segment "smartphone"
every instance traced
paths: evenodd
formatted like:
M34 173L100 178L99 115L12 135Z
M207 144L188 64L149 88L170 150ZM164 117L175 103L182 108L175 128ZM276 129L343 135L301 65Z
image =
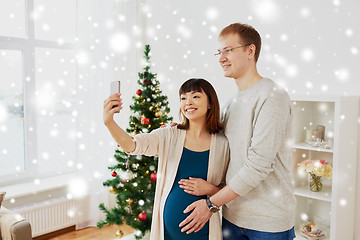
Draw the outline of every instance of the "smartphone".
M110 95L112 95L116 93L120 93L120 81L111 81L110 88ZM118 106L119 105L114 105L113 108ZM119 113L119 112L120 111L116 112Z
M111 81L110 90L110 95L112 95L116 93L120 93L120 81Z

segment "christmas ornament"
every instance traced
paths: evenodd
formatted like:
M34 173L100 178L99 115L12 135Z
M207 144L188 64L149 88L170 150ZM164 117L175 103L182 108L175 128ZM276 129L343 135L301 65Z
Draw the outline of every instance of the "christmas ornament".
M116 194L117 193L117 189L111 186L109 188L109 192L113 194Z
M141 124L146 125L148 125L150 120L149 118L141 118Z
M159 110L158 109L155 113L156 118L157 117L161 117L163 113Z
M138 170L139 164L132 164L132 168L134 171Z
M142 92L139 88L136 92L136 94L140 96L142 93Z
M124 235L123 231L119 230L116 232L116 236L119 238L122 238Z
M139 205L142 206L146 203L145 202L144 200L139 200Z
M132 199L128 199L125 201L129 204L129 208L132 215L133 214L132 210L131 205L133 202L133 200Z
M114 171L113 173L112 171L112 177L116 177L117 175L118 174Z
M154 171L150 176L150 180L154 182L156 182L157 178L157 175Z
M144 84L147 85L150 83L150 80L147 78L144 79Z
M130 168L129 167L129 158L127 158L126 165L126 169Z
M123 182L128 182L131 178L132 180L133 175L132 172L130 172L129 170L127 171L123 174Z
M145 212L141 212L138 216L139 221L146 221L147 219L147 214Z

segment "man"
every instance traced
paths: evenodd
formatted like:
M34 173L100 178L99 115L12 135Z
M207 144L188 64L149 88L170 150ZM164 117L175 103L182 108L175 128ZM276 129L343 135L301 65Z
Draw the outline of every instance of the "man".
M263 77L258 73L256 64L260 53L261 45L261 39L259 33L252 27L246 24L234 23L223 29L219 36L219 62L224 72L224 76L235 80L238 88L238 94L225 105L223 117L225 133L229 141L230 151L230 160L226 180L227 185L217 193L206 200L197 201L187 207L184 212L192 212L180 225L183 231L189 233L198 231L211 216L221 205L223 212L223 234L224 240L237 239L246 239L255 240L266 239L287 240L295 238L294 230L295 212L296 201L293 193L292 176L290 171L291 163L291 124L292 120L291 107L291 102L287 93L272 81Z

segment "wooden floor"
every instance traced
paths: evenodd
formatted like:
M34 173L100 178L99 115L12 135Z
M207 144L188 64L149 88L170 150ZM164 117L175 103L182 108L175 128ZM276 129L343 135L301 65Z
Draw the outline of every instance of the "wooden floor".
M49 238L49 240L70 240L68 239L75 240L112 240L117 238L116 233L118 230L122 230L125 236L134 232L134 230L130 227L124 224L124 225L119 226L115 226L115 225L103 227L102 229L98 229L97 227L90 227L80 230L74 231L67 233L63 234L53 238Z

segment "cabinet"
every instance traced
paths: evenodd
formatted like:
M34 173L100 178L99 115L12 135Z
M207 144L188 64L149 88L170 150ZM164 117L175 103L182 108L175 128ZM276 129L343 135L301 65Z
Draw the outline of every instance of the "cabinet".
M294 180L295 193L297 202L296 215L296 224L295 228L297 237L296 239L307 239L300 235L300 226L314 220L321 228L325 230L326 238L324 239L335 240L343 239L349 240L353 240L356 190L355 186L356 178L358 137L359 117L359 97L321 96L317 97L311 96L291 96L293 107L293 114L294 118L293 133L294 136L292 168ZM333 175L331 179L323 179L323 189L319 192L311 192L309 186L310 177L308 173L298 171L298 163L307 159L323 159L333 164ZM325 139L332 139L332 147L329 148L317 147L305 143L307 129L316 127L317 125L321 125L325 126Z

